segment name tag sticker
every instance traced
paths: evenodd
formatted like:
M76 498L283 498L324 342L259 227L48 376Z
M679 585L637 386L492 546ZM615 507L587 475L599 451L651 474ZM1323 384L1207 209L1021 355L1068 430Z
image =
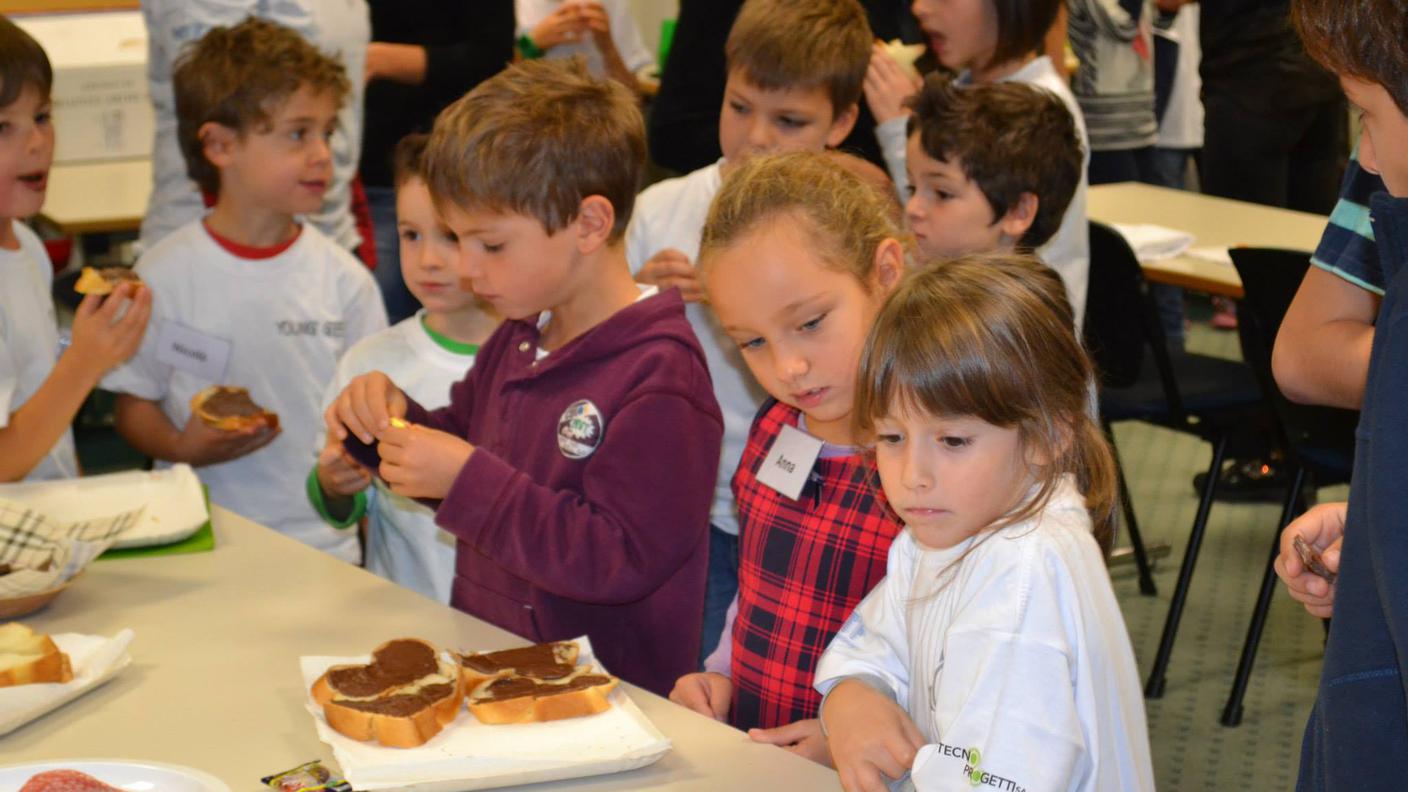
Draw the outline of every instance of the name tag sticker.
M792 500L798 500L823 446L823 441L789 425L784 425L779 435L770 448L756 476L759 482Z
M230 341L205 334L173 321L163 323L157 339L157 360L212 383L219 383L223 381L230 357L232 346Z

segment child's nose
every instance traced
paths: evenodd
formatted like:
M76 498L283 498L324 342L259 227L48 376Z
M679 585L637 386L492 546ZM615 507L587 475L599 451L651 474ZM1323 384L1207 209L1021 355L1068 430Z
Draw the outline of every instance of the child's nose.
M909 443L905 454L903 480L904 486L913 491L925 491L933 487L934 481L932 472L917 443Z

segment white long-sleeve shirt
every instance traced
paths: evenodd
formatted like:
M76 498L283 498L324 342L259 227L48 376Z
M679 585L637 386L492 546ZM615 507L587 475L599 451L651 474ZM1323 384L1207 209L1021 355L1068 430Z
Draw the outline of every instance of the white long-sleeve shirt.
M907 530L891 545L887 578L864 599L821 658L814 684L824 694L846 677L861 677L892 692L927 739L906 782L921 790L972 790L976 787L1029 792L1137 792L1154 788L1142 693L1132 649L1081 495L1067 478L1038 517L944 550L923 548Z

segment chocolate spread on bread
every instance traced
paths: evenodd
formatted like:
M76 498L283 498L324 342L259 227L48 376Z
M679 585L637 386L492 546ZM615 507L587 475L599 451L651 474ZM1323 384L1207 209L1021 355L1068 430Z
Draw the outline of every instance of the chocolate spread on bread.
M119 266L105 267L95 268L105 281L116 284L124 281L137 282L141 281L140 277L135 272L132 268Z
M405 694L398 694L367 700L341 700L340 705L356 710L398 717L409 716L419 712L454 693L454 686L449 683L426 685L415 693Z
M236 416L241 417L262 415L265 411L253 401L246 390L242 388L221 388L202 402L202 409L209 414L220 417Z
M476 692L475 700L480 703L518 698L528 696L538 698L591 688L612 683L612 677L593 674L583 674L561 683L544 683L535 679L519 676L502 677L491 682Z
M458 656L459 662L465 667L484 675L493 676L508 671L513 671L521 675L547 679L556 679L569 675L575 669L572 663L562 661L566 659L563 644L547 643L499 651Z
M433 649L417 641L401 640L391 642L379 649L373 656L373 663L369 665L337 668L329 671L328 680L335 690L347 697L358 698L374 696L388 689L412 683L419 679L439 672L439 665ZM369 710L379 712L385 710Z

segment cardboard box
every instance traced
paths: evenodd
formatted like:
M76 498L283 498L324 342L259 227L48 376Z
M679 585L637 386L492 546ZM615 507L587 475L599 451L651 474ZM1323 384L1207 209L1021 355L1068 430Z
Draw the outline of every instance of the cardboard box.
M53 103L57 139L54 163L86 162L150 157L153 143L154 121L146 77L147 37L142 15L138 10L15 17L14 21L43 45L54 68Z

